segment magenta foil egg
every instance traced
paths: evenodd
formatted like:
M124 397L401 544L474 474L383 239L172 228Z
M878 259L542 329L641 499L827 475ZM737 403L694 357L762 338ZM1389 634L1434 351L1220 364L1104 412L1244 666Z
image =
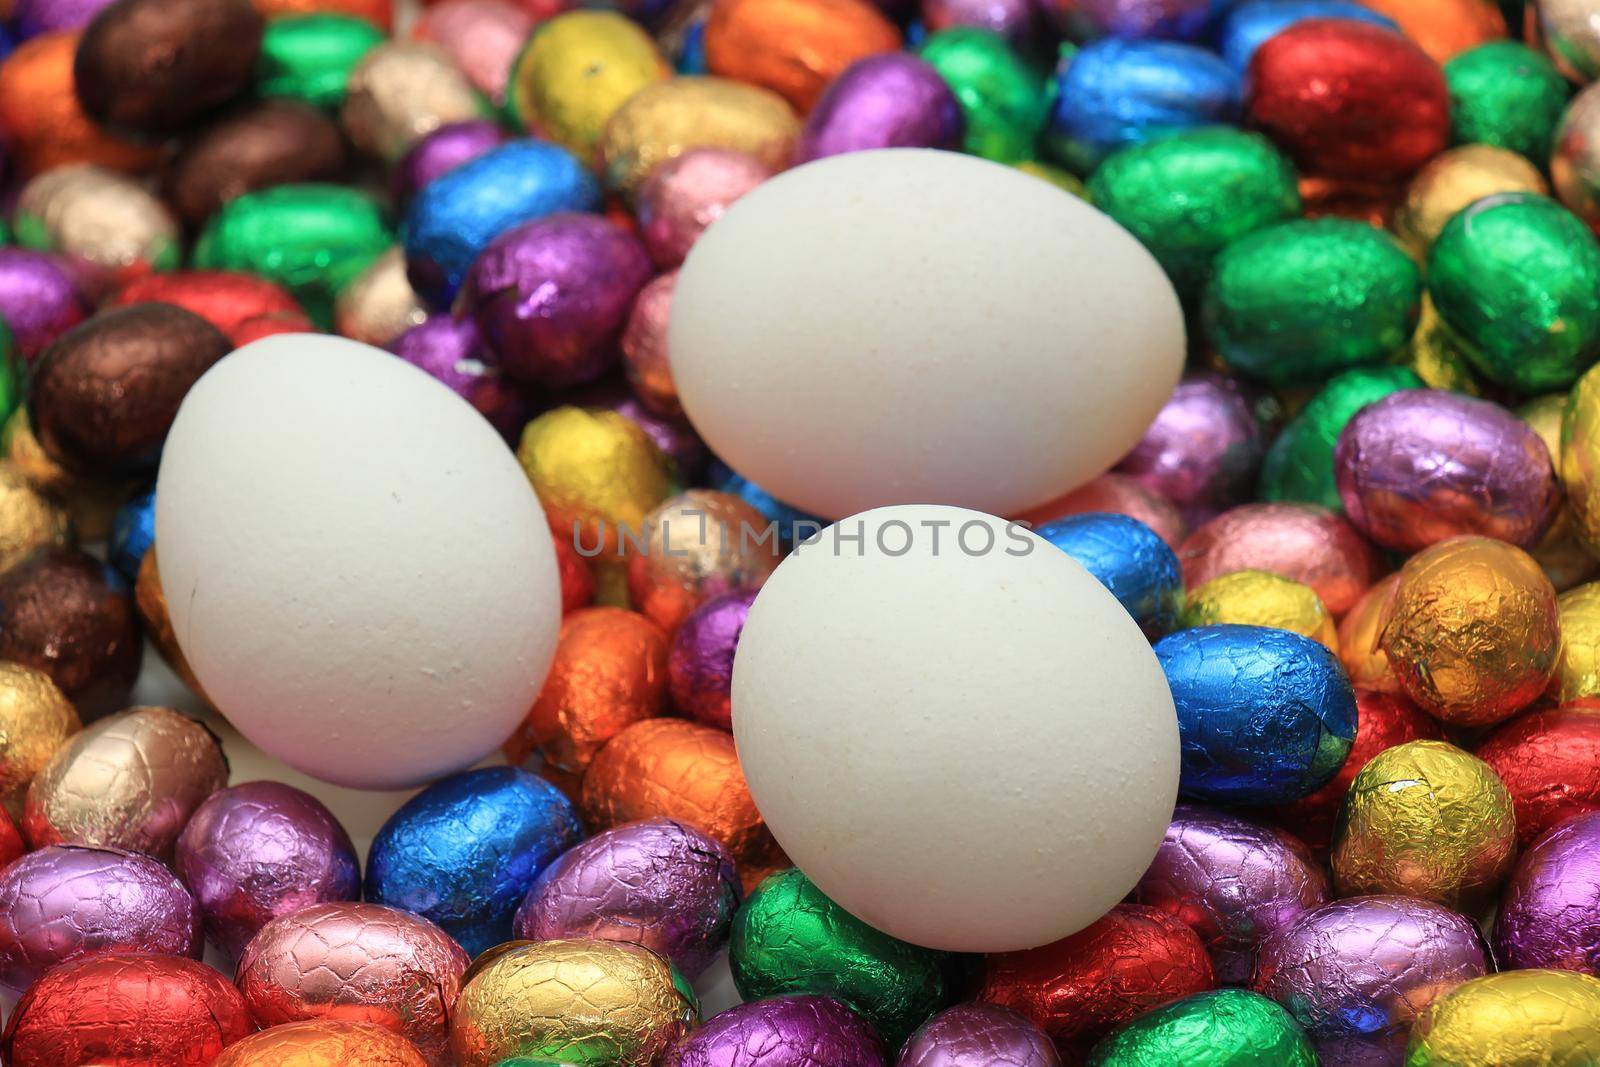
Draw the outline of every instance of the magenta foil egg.
M471 318L457 319L447 313L439 313L408 329L387 346L390 351L440 381L478 410L503 437L511 438L520 432L529 417L528 406L519 388L505 377L494 363L495 357L483 342L476 324Z
M958 1004L935 1015L914 1032L900 1052L896 1067L1060 1067L1061 1061L1050 1039L1030 1021L1008 1008L986 1003Z
M83 320L90 312L90 303L75 273L61 258L51 253L4 246L0 251L0 316L10 328L19 353L28 362L61 334Z
M1130 476L1173 503L1190 526L1198 526L1225 509L1251 498L1266 446L1265 434L1254 410L1255 397L1237 381L1211 372L1186 375L1135 447L1117 464L1115 471Z
M49 968L69 960L112 953L149 953L199 958L203 947L200 912L182 884L164 865L148 857L124 851L76 846L52 846L27 854L0 872L0 986L14 994L20 993Z
M772 171L755 157L733 150L707 147L691 149L653 169L635 194L635 209L640 235L651 257L663 270L679 267L696 239L736 200L772 175Z
M659 1067L887 1067L888 1060L881 1039L864 1019L840 1002L826 997L801 995L746 1002L714 1016L664 1055Z
M503 144L507 138L500 125L488 120L470 120L440 126L417 141L397 163L393 172L392 185L395 200L403 205L431 181Z
M722 844L698 830L662 817L624 824L597 835L572 848L543 871L515 913L514 937L527 940L584 938L636 942L665 956L690 980L702 974L725 944L742 895L733 859Z
M668 685L673 704L680 712L704 724L731 731L731 679L736 646L757 591L737 591L715 597L698 606L674 633L668 659Z
M195 811L176 844L176 869L200 906L208 939L234 960L256 933L272 919L320 902L353 900L360 896L359 867L353 844L343 827L320 801L296 788L279 782L261 781L242 784L214 793Z
M953 27L972 27L986 29L1004 36L1014 44L1023 43L1032 35L1037 19L1033 0L922 0L920 7L923 23L930 33Z
M517 379L556 389L595 380L618 363L618 339L636 295L653 274L649 258L637 238L604 216L564 212L517 226L493 240L471 267L461 293L461 309L473 316L506 373Z
M443 0L424 8L413 30L413 37L438 44L473 85L497 104L504 104L511 70L536 21L528 6L504 0Z
M1534 544L1546 529L1560 502L1560 492L1550 453L1534 429L1503 407L1490 402L1440 390L1400 390L1360 410L1340 434L1334 461L1339 494L1349 520L1377 545L1410 553L1456 535L1483 535L1525 547Z
M671 271L657 277L644 286L636 299L621 339L622 357L627 378L638 399L653 411L671 418L683 418L670 367L667 334L672 299L678 272Z
M82 30L112 0L17 0L11 9L11 19L18 36L26 40L49 32Z
M862 150L905 147L954 149L959 147L966 127L961 106L939 72L928 63L908 53L898 52L869 56L851 65L832 82L809 114L794 156L796 163Z
M1490 956L1476 923L1438 904L1410 897L1368 896L1339 900L1310 912L1293 925L1263 942L1252 987L1282 1005L1297 1019L1315 1045L1323 1067L1400 1067L1413 1020L1431 1003L1461 983L1490 972Z
M1504 969L1545 968L1569 970L1600 976L1600 812L1573 817L1542 836L1521 856L1505 889L1495 922L1493 944L1500 963Z
M1189 924L1202 938L1213 960L1219 983L1239 985L1249 981L1259 943L1330 899L1327 876L1304 844L1286 833L1231 814L1188 805L1179 805L1153 862L1136 887L1131 900L1161 909Z

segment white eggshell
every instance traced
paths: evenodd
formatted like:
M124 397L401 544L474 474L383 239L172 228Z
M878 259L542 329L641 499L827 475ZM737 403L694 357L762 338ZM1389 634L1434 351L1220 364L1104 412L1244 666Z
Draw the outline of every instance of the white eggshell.
M559 579L544 514L514 456L479 413L427 374L380 350L341 338L304 334L275 336L247 345L215 365L187 395L167 440L158 481L156 527L160 571L176 637L208 696L250 741L299 770L338 784L367 788L407 787L472 764L498 747L530 707L549 668L560 620Z
M1120 901L1149 867L1172 815L1179 777L1179 742L1174 706L1159 663L1139 629L1110 593L1075 561L1031 532L979 513L943 506L896 506L849 517L786 559L761 589L738 643L732 683L733 727L741 762L759 810L789 856L838 904L873 926L915 944L967 953L1015 950L1048 943L1088 926ZM863 535L861 543L834 540L833 531Z
M1170 395L1182 370L1186 348L1180 305L1165 274L1138 241L1101 212L1050 184L1010 167L967 156L918 148L851 153L822 159L779 175L739 199L694 245L675 283L669 338L674 381L687 414L714 451L735 469L788 504L829 518L892 503L938 502L1012 515L1076 487L1107 469L1133 446Z

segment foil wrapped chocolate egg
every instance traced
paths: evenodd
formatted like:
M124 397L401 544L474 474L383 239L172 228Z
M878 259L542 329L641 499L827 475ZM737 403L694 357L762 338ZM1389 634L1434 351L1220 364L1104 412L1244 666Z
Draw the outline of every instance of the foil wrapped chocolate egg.
M141 561L134 588L135 604L145 631L160 656L189 689L203 700L209 700L178 644L170 615L170 611L161 582L156 551L153 547Z
M883 1042L863 1018L839 1001L828 997L798 995L777 997L741 1004L719 1013L671 1048L660 1062L663 1067L871 1067L888 1067Z
M1584 547L1593 553L1600 549L1600 373L1590 371L1583 376L1571 393L1562 424L1560 470L1574 524L1574 532Z
M1462 144L1484 144L1505 148L1533 161L1549 159L1552 139L1573 87L1545 55L1517 41L1490 41L1451 57L1442 65L1452 99L1452 127L1455 141ZM1555 8L1580 6L1567 0L1539 5L1540 13Z
M1043 9L1050 22L1064 34L1074 39L1092 39L1106 37L1125 39L1191 39L1201 32L1211 12L1205 5L1194 0L1162 0L1154 4L1129 3L1124 0L1046 0Z
M1338 654L1339 644L1334 622L1315 592L1305 585L1266 571L1244 570L1222 575L1189 592L1179 616L1179 625L1186 628L1222 624L1237 624L1271 627L1290 631L1315 640Z
M536 131L583 159L590 159L611 116L634 94L669 75L667 63L650 35L637 23L615 11L577 10L559 14L537 26L515 59L508 96L510 111L525 130Z
M622 1067L648 1067L697 1022L700 1013L692 992L664 958L641 946L619 942L572 939L541 942L508 950L478 971L463 988L451 1026L451 1048L460 1067L484 1067L523 1062L609 1063Z
M924 60L900 51L860 58L833 80L810 112L796 150L796 164L841 153L884 148L912 147L958 150L964 138L965 116L957 99L938 71Z
M1049 1038L1036 1026L1015 1011L992 1004L962 1003L936 1014L915 1031L900 1051L895 1067L1061 1067L1061 1060Z
M149 857L116 850L55 846L41 849L0 870L0 987L19 995L52 966L87 956L132 952L199 958L202 947L199 911L189 893L168 869Z
M308 1019L338 1019L372 1023L409 1040L432 1064L447 1064L450 1020L470 958L448 934L424 918L394 908L368 903L330 902L313 904L272 918L248 944L239 962L236 983L257 1024L265 1027Z
M1564 109L1555 130L1549 166L1555 193L1560 202L1592 228L1600 221L1600 155L1593 143L1596 126L1600 121L1600 95L1584 89Z
M107 547L109 562L124 579L130 581L136 580L143 558L153 544L154 532L155 492L153 488L127 501L116 513Z
M90 302L79 277L62 258L54 254L12 247L0 248L0 314L10 329L18 354L24 363L30 363L59 336L84 320L90 310Z
M70 163L94 163L135 174L154 166L157 152L117 137L86 115L74 89L74 61L83 35L76 31L57 31L27 40L0 65L0 129L4 129L23 173L35 173Z
M1079 563L1107 588L1150 638L1159 637L1175 627L1183 599L1182 573L1174 552L1155 532L1135 519L1120 514L1091 512L1053 520L1037 528L1036 533Z
M1433 1001L1461 983L1483 976L1493 968L1488 949L1476 925L1469 919L1435 903L1398 896L1362 896L1330 903L1304 916L1297 923L1265 939L1251 987L1287 1008L1309 1035L1324 1067L1356 1067L1400 1063L1412 1021Z
M1225 509L1250 499L1266 447L1265 433L1253 407L1257 397L1233 379L1207 372L1185 376L1134 448L1115 467L1118 472L1132 476L1176 505L1187 523L1198 525Z
M594 836L565 853L543 871L518 908L512 929L516 938L534 941L577 938L635 942L664 956L691 982L707 969L724 946L743 892L732 858L720 842L693 828L662 817L623 824Z
M634 199L639 234L653 260L663 269L677 268L701 233L727 210L733 202L772 175L772 167L746 152L716 147L704 147L688 150L651 170L638 189Z
M0 806L0 870L22 857L27 851L27 847L12 817L4 808Z
M1222 574L1248 569L1268 570L1311 587L1335 617L1343 615L1378 577L1381 565L1376 552L1345 519L1324 508L1301 504L1257 503L1232 508L1192 532L1177 549L1187 587L1195 588Z
M335 329L342 336L378 347L385 347L407 330L422 323L428 317L428 311L408 280L405 255L401 246L395 245L378 257L340 292L334 304Z
M202 116L236 97L248 87L262 40L264 21L248 0L116 0L100 12L84 31L74 62L74 80L79 101L88 117L109 127L154 140L185 129Z
M13 817L21 814L25 793L34 776L47 765L53 756L81 726L78 713L46 673L20 663L0 662L0 740L0 803Z
M1030 41L1038 29L1038 12L1034 5L1013 0L922 0L918 7L922 23L930 34L954 27L970 27L990 30L1015 45L1024 46Z
M667 661L668 690L676 710L703 724L731 732L731 678L737 644L757 591L740 591L713 597L696 608L673 634Z
M1600 74L1600 36L1592 22L1593 7L1587 0L1544 0L1528 20L1528 41L1535 46L1541 46L1563 75L1573 83L1584 84Z
M1441 721L1459 725L1484 725L1501 721L1532 702L1545 689L1559 662L1560 636L1558 607L1554 589L1536 563L1524 552L1505 543L1481 537L1458 537L1436 544L1412 557L1405 565L1379 640L1407 697Z
M554 658L531 711L504 746L511 763L520 764L537 748L544 763L572 773L582 773L605 743L628 726L661 713L665 702L668 642L665 633L647 618L635 612L613 607L578 609L563 619Z
M220 972L194 959L146 954L117 954L78 959L53 968L25 993L9 1019L0 1046L0 1053L12 1067L62 1067L66 1064L160 1063L165 1067L210 1067L226 1047L244 1038L254 1027L240 994Z
M1340 658L1356 691L1369 690L1392 694L1400 693L1400 683L1379 641L1400 577L1398 572L1379 580L1363 595L1340 622L1338 633Z
M430 182L504 144L508 137L497 123L485 118L442 125L417 141L394 166L391 182L395 202L402 206L408 203Z
M382 37L392 30L395 17L395 0L254 0L256 7L274 23L305 15L325 15L348 18L370 24Z
M406 330L389 343L388 348L403 360L427 372L473 406L507 439L513 439L527 422L527 404L518 389L499 372L473 321L441 313L433 315Z
M142 649L131 597L102 564L80 551L63 547L45 547L37 550L0 575L0 659L36 668L48 676L87 721L123 706L138 674Z
M558 534L552 533L561 587L563 616L593 604L597 593L597 580L594 570L569 540Z
M552 529L586 553L594 556L604 547L613 556L621 553L621 531L640 529L647 514L672 491L665 457L649 436L622 413L561 407L538 416L524 428L517 454L544 508Z
M1434 1002L1417 1020L1408 1044L1405 1063L1410 1067L1509 1067L1513 1065L1580 1064L1600 1053L1600 980L1571 972L1539 969L1510 971L1474 979Z
M1578 816L1600 810L1600 709L1580 705L1530 711L1497 727L1476 748L1473 753L1489 765L1508 789L1514 806L1519 846L1526 848L1552 828Z
M536 22L533 13L521 5L505 0L445 0L425 8L412 29L413 37L439 45L477 90L498 106L506 103L507 87L513 64Z
M1562 648L1555 673L1550 682L1549 694L1562 704L1600 695L1600 583L1591 583L1562 593L1557 600Z
M763 514L737 496L713 490L692 489L662 502L646 516L639 534L644 546L628 559L628 588L633 605L670 635L704 601L726 593L759 589L781 560L778 539Z
M173 305L146 302L105 312L60 336L40 357L34 367L28 403L34 431L48 455L79 473L119 476L153 473L165 439L185 395L201 375L233 348L228 339L205 319Z
M274 1026L229 1046L211 1067L426 1067L428 1061L405 1039L374 1025L337 1019L319 1019Z
M1550 579L1558 592L1563 592L1600 574L1600 562L1585 549L1578 535L1576 516L1567 503L1563 484L1560 491L1561 502L1545 533L1529 551ZM1516 409L1516 413L1542 440L1553 459L1559 476L1562 451L1561 430L1569 397L1567 393L1557 392L1534 398Z
M366 869L365 899L405 909L438 923L474 955L507 938L516 908L544 867L581 838L581 827L570 803L556 788L533 774L510 767L491 767L464 772L439 780L408 801L385 822L373 841Z
M1330 860L1336 886L1341 895L1391 893L1416 897L1469 911L1487 901L1510 870L1517 843L1511 794L1487 764L1455 746L1440 741L1418 740L1393 747L1373 757L1355 777L1340 813Z
M1394 226L1397 234L1417 255L1425 255L1451 217L1475 201L1491 195L1509 192L1547 194L1548 188L1537 167L1513 151L1482 144L1467 144L1447 151L1436 157L1414 176L1407 188L1405 198L1395 215Z
M671 303L677 274L673 271L654 278L641 289L635 300L620 340L623 365L630 386L641 402L653 411L665 416L682 418L682 410L671 374L667 335Z
M901 44L900 32L874 6L861 0L728 0L713 6L705 31L705 51L710 72L775 91L802 112L810 110L824 90L854 62L867 56L897 51Z
M1068 938L1030 950L988 955L984 960L975 999L1012 1008L1043 1029L1067 1062L1081 1060L1095 1042L1116 1028L1161 1005L1215 987L1212 965L1198 934L1180 920L1151 907L1124 903L1090 926Z
M1137 520L1152 530L1175 551L1182 542L1186 531L1185 524L1173 505L1163 497L1127 475L1107 473L1062 496L1014 517L1015 521L1028 523L1036 527L1066 516L1096 512L1121 514Z
M1372 9L1394 19L1402 33L1419 45L1427 55L1442 64L1458 53L1488 42L1503 39L1507 34L1506 16L1499 7L1462 0L1424 0L1412 3L1397 3L1392 0L1373 0Z
M83 29L101 9L108 5L109 0L17 0L7 6L7 16L18 37L24 40L59 31L74 31Z
M166 707L138 707L106 717L73 736L32 780L24 803L23 830L33 848L64 843L127 849L167 861L188 818L205 798L225 786L228 770L218 739L202 724Z
M237 959L250 939L272 919L321 902L353 900L361 893L358 860L348 834L320 800L283 782L257 781L222 789L205 800L194 812L177 841L175 867L198 903L208 939L232 959Z
M1180 804L1153 862L1130 895L1130 901L1155 907L1184 921L1200 935L1211 955L1218 982L1237 986L1248 981L1260 943L1330 899L1326 874L1302 843L1285 833L1227 813Z
M248 273L224 271L194 270L150 276L130 282L111 297L109 305L118 307L151 302L174 305L201 317L225 334L235 348L265 334L266 329L279 329L283 332L311 332L313 327L292 295L283 286Z
M339 118L354 147L390 163L398 159L421 137L444 124L482 117L485 109L480 97L443 50L432 44L408 42L387 42L372 49L351 69Z
M728 956L739 995L748 1000L787 994L805 994L837 998L860 1013L891 1047L896 1047L946 1000L945 953L908 944L870 927L835 904L798 869L790 868L762 881L735 916Z
M1034 158L1037 140L1049 117L1054 90L1051 82L1006 39L988 29L956 25L931 34L917 49L917 54L937 70L961 104L966 131L961 146L965 152L1010 165Z
M1504 969L1551 968L1596 975L1600 970L1600 832L1600 815L1593 812L1573 817L1539 839L1519 859L1504 890L1494 923L1493 942L1497 958Z
M1360 4L1343 0L1249 0L1228 9L1217 32L1218 52L1240 73L1247 71L1255 52L1264 42L1290 26L1310 18L1342 18L1363 21L1398 31L1399 27L1392 19Z
M1091 1067L1162 1067L1169 1064L1183 1064L1187 1067L1317 1067L1319 1060L1313 1046L1291 1015L1270 999L1242 989L1223 989L1196 994L1141 1016L1099 1044L1088 1061Z
M1288 631L1258 626L1214 625L1179 631L1161 640L1154 648L1172 690L1177 712L1182 750L1181 793L1194 799L1223 803L1278 803L1297 799L1327 784L1345 760L1355 737L1357 707L1347 677L1333 653L1313 640Z
M19 243L25 246L55 251L117 276L126 278L177 267L182 252L178 224L165 205L131 177L94 164L81 163L54 168L36 175L20 190L13 218Z
M84 476L67 470L44 451L33 431L27 407L19 407L0 428L0 450L4 451L5 459L38 491L58 502L66 509L79 539L91 543L108 537L117 510L137 487L124 479L108 480Z
M64 508L34 487L14 464L0 461L0 572L7 570L37 549L52 546L65 546L74 539L70 516Z
M256 90L261 96L270 98L287 97L327 111L336 111L345 99L351 71L370 52L388 39L380 28L367 18L325 11L282 13L267 26L257 67Z

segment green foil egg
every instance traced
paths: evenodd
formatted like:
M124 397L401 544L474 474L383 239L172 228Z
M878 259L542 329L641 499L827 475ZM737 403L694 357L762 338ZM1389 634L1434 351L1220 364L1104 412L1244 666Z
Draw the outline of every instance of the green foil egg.
M1600 356L1600 244L1582 221L1551 199L1528 193L1506 193L1480 199L1454 216L1435 241L1428 259L1429 291L1439 315L1465 345L1465 355L1485 378L1528 395L1568 387Z
M334 299L396 240L376 199L356 189L328 184L311 183L279 186L245 195L225 204L207 223L194 248L193 259L197 268L245 271L289 287L321 329L331 329Z
M1493 41L1457 54L1442 66L1450 94L1452 135L1457 144L1481 143L1507 148L1542 166L1549 158L1553 135L1573 88L1546 56L1514 41Z
M13 334L4 320L0 320L0 424L8 420L21 404L25 396L19 358L16 351Z
M350 72L370 50L387 40L380 28L364 19L343 15L315 14L277 19L267 24L257 65L256 90L260 96L293 98L330 111L338 109L344 100Z
M1210 339L1223 361L1240 373L1278 387L1312 385L1351 367L1381 362L1406 344L1417 322L1422 292L1421 275L1416 265L1394 238L1363 222L1327 218L1283 223L1250 234L1229 246L1217 257L1203 303L1204 323Z
M847 1003L866 1018L892 1048L897 1048L919 1024L945 1004L947 991L944 970L947 954L902 942L860 921L829 899L800 870L791 868L768 877L755 889L736 914L731 933L729 956L735 985L745 1001L785 994L827 995Z
M1408 367L1398 366L1361 367L1343 373L1330 380L1283 429L1264 458L1258 490L1264 500L1312 503L1342 512L1342 505L1335 483L1333 457L1340 432L1361 408L1399 390L1424 388L1423 380Z
M1285 1009L1265 996L1240 989L1220 989L1191 996L1145 1014L1101 1042L1089 1058L1090 1067L1310 1067L1317 1067L1318 1057L1306 1035Z
M954 27L930 35L919 50L920 56L937 70L959 101L966 119L964 150L998 162L1013 163L1033 158L1037 140L1047 118L1051 104L1052 81L1022 58L1000 35L988 30L970 27Z
M1197 296L1209 275L1214 257L1231 243L1265 226L1299 217L1301 206L1294 169L1287 159L1264 137L1223 126L1186 131L1127 148L1107 158L1088 181L1093 203L1136 236L1157 259L1185 300Z

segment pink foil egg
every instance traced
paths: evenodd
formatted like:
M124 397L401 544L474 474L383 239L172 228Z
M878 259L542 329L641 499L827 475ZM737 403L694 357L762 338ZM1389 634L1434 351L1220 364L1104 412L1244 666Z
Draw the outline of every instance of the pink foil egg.
M1186 525L1173 504L1129 475L1116 473L1107 473L1062 496L1014 517L1016 521L1029 523L1033 528L1069 515L1097 512L1122 514L1144 523L1176 551L1187 534Z
M930 64L908 53L898 52L869 56L850 65L828 87L809 114L796 149L796 164L849 152L883 148L917 147L955 150L959 147L966 127L962 108L943 77Z
M635 208L640 235L653 260L664 270L679 267L696 239L737 199L772 175L771 169L751 155L733 150L707 147L691 149L651 170L635 195Z
M731 688L733 664L737 643L756 595L754 590L733 592L712 598L695 609L674 634L668 658L668 686L673 703L680 712L704 724L732 731Z
M535 19L526 9L508 0L443 0L424 9L413 30L413 38L438 44L473 85L497 104L503 104L512 65L535 24Z
M635 394L644 405L662 416L681 420L683 414L671 373L667 336L671 302L677 275L673 270L654 279L639 292L621 338L624 369Z
M1377 552L1348 521L1328 509L1312 505L1281 503L1252 503L1227 510L1194 531L1182 543L1178 551L1186 586L1193 589L1220 575L1251 569L1268 571L1310 586L1333 615L1342 616L1376 580L1384 569Z
M913 1033L901 1050L895 1067L1060 1067L1061 1061L1052 1043L1038 1027L1016 1012L995 1004L967 1003L949 1008L932 1017Z

